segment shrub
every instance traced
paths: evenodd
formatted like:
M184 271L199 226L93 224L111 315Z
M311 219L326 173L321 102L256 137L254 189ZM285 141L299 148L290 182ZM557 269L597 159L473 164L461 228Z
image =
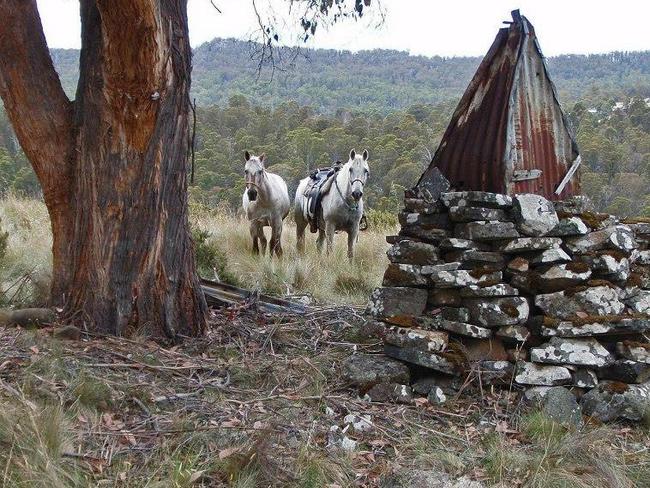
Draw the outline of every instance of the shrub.
M228 270L228 265L225 253L218 247L216 243L210 240L211 234L209 231L198 229L193 229L192 234L195 246L195 255L197 271L202 278L213 278L216 276L221 281L236 284L237 280L235 276Z
M372 209L368 209L365 213L368 223L368 228L373 231L378 230L383 230L396 228L398 225L398 219L397 214L385 211Z

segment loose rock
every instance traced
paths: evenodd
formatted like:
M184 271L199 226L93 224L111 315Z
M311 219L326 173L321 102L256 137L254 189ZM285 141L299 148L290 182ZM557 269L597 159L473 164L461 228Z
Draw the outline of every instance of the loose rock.
M577 427L582 426L582 410L575 397L570 391L563 387L559 386L548 389L542 400L542 410L549 418L558 423L566 426Z

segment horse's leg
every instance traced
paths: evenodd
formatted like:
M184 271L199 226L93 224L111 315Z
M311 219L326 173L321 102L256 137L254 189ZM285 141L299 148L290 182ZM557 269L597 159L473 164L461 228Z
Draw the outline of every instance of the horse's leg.
M281 243L282 227L283 229L282 219L278 217L272 220L271 225L272 233L271 237L270 254L272 258L274 251L278 258L281 258L283 253Z
M331 254L333 247L333 240L335 232L335 226L333 223L325 221L326 250L327 255Z
M348 250L347 254L350 261L351 262L352 262L354 253L354 245L357 239L358 233L358 227L353 227L348 233Z
M261 248L261 255L265 255L267 246L267 241L266 237L264 233L264 227L263 223L260 222L258 226L258 237L260 242Z
M317 250L319 254L322 253L323 244L325 240L325 232L322 228L318 228L318 235L316 243Z
M296 245L297 251L300 255L304 255L305 249L305 232L306 224L302 222L296 222Z
M299 255L304 255L305 249L305 231L307 223L303 218L301 213L297 209L294 215L296 226L296 248Z
M252 250L253 254L259 254L258 237L258 230L257 222L255 221L251 221L250 224L249 229L250 235L252 239L253 246Z

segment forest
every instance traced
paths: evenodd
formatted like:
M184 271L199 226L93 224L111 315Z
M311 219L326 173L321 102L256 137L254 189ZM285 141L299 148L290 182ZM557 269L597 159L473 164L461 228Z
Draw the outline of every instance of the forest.
M254 45L240 41L218 39L194 49L192 94L198 104L194 180L191 184L191 197L210 205L224 204L237 209L243 188L243 152L266 153L270 169L286 178L291 192L310 170L344 158L351 147L370 150L371 181L366 194L370 209L394 213L399 206L403 189L413 185L432 157L457 103L480 58L419 58L399 52L379 50L355 53L320 50L302 51L271 74L269 65L258 73ZM566 55L547 59L563 107L568 114L585 163L581 173L584 193L590 196L600 210L625 215L650 216L650 197L647 193L650 178L650 52L580 56ZM35 196L40 190L36 179L13 134L4 111L0 113L0 190ZM51 53L65 89L71 96L78 72L76 50L55 50Z

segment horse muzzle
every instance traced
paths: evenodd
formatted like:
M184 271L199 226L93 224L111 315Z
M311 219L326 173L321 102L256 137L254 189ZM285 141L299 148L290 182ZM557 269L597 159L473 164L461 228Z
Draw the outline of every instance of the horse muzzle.
M249 201L256 201L258 195L258 191L254 188L249 188L247 191L247 193Z
M358 190L356 190L352 192L352 196L355 201L359 201L362 197L363 196L363 192Z

